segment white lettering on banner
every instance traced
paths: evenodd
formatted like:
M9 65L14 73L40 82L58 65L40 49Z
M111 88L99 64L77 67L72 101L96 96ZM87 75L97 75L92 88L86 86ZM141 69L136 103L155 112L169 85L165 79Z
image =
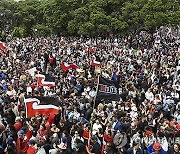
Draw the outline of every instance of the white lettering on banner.
M102 92L112 94L119 94L123 91L122 90L120 87L119 89L114 86L110 86L101 84L99 84L99 91Z
M113 86L108 86L110 87L107 86L105 91L108 93L113 93L117 94L117 88Z

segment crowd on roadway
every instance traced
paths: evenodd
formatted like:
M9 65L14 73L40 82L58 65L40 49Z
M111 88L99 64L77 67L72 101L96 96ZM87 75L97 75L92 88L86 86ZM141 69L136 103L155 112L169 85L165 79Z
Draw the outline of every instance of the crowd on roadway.
M143 31L136 35L88 38L80 37L62 37L52 36L46 37L8 38L5 43L9 50L1 53L0 58L0 154L90 154L149 154L153 153L166 154L179 154L180 148L180 101L179 97L180 93L179 77L180 57L180 33L178 29L167 29L163 30L157 30L153 35ZM45 96L58 97L60 102L59 109L59 113L52 118L51 114L47 115L37 115L27 119L24 100L27 95L34 96ZM96 100L96 90L95 81L98 75L100 75L108 79L115 80L122 88L121 97L119 101L109 101L104 99ZM36 77L28 73L28 70L35 67L38 70L55 77L55 87L49 88L38 87ZM61 68L61 62L73 63L79 66L79 69L74 69L64 72ZM101 62L99 67L91 66L92 57L96 56L96 61ZM119 67L119 73L114 75L114 70Z

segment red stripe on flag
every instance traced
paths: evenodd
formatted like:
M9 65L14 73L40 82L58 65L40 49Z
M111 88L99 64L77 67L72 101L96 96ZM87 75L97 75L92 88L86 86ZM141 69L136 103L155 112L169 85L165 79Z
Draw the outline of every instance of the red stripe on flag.
M9 48L5 46L4 43L0 42L0 49L3 49L4 50Z
M71 69L75 69L80 68L75 64L69 64L65 62L62 62L61 67L64 72L65 72Z
M49 115L50 113L53 114L58 114L59 112L58 107L53 105L39 105L39 100L37 99L25 99L26 112L26 116L27 118L30 117L40 114L45 115Z
M51 82L45 81L45 76L40 74L38 74L37 77L38 78L37 81L38 86L42 87L43 86L54 87L55 86L55 82Z
M100 66L100 62L96 61L96 60L95 56L93 56L91 64L93 66Z
M120 67L117 67L114 72L114 74L118 75L120 71L119 68Z

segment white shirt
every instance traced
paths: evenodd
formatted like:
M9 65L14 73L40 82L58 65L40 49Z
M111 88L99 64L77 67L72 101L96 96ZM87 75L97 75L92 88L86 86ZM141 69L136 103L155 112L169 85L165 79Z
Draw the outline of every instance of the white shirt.
M89 96L94 97L96 94L97 93L93 90L92 89L89 93Z
M145 94L146 99L148 99L151 103L154 99L154 94L152 92L148 92L148 90Z
M99 128L102 128L102 125L100 124L94 123L93 125L93 129L91 130L93 130L92 134L96 134L97 133Z
M168 151L168 143L166 137L161 138L163 139L157 138L158 142L162 145L161 146L164 151Z
M138 117L138 113L133 111L131 111L130 114L131 119L134 120Z
M175 111L174 116L177 120L177 123L180 123L180 113L179 115L177 111L176 113Z
M38 154L46 154L45 150L43 149L45 148L41 148L35 153Z

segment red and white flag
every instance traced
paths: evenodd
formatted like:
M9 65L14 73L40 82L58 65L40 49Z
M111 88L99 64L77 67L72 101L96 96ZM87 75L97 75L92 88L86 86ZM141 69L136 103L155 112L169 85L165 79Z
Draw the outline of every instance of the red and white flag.
M65 62L62 62L61 67L64 72L65 72L71 69L75 69L80 68L75 64L69 64Z
M4 43L0 41L0 49L5 50L9 48L7 47L6 47Z
M6 47L4 43L0 41L0 52L1 54L5 54L6 52L9 48L7 46Z
M120 71L119 65L114 71L114 74L118 75Z
M96 57L94 56L93 55L91 65L94 66L100 66L100 62L98 61L96 61Z
M53 114L58 114L59 112L59 107L57 105L51 104L54 102L55 98L45 97L39 97L35 98L28 98L24 100L26 109L26 116L27 118L37 115L41 114L44 115L49 115L50 113Z
M43 86L54 87L55 85L55 78L48 76L50 75L37 74L37 82L38 86L43 87Z

